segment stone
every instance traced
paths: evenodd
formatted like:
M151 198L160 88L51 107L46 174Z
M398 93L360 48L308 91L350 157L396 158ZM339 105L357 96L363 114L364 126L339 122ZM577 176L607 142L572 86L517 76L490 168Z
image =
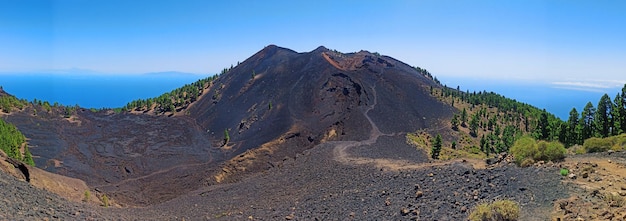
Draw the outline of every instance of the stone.
M576 179L577 178L576 174L572 173L571 172L568 176L568 178L572 179Z
M294 214L289 214L291 215L288 215L284 218L287 220L292 220L296 217L295 216Z
M401 211L401 215L404 216L408 215L410 212L410 210L406 208L402 208Z
M423 196L423 192L421 191L417 191L416 194L416 198L419 198Z

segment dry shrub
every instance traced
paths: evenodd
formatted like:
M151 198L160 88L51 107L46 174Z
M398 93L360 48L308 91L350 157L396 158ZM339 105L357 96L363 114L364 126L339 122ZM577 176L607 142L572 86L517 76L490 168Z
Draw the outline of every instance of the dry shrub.
M474 221L513 221L519 219L520 210L519 206L516 202L509 200L498 200L490 204L486 203L480 204L474 208L472 212L469 216L469 220Z

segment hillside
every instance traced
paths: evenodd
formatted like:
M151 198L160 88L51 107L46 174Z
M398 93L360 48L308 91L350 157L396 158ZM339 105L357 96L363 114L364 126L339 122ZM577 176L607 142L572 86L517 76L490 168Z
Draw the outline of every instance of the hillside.
M379 107L370 111L372 120L377 121L381 132L386 133L410 132L436 124L452 115L453 109L428 95L424 85L438 86L433 81L417 73L415 69L390 57L381 56L364 51L344 54L321 47L305 54L270 45L238 65L216 77L195 85L199 87L197 99L184 105L173 96L165 96L176 108L164 111L156 111L158 101L144 110L130 109L121 112L109 110L100 111L53 105L41 101L5 116L6 120L16 125L29 140L36 165L48 171L84 180L97 191L105 192L122 205L147 205L170 199L204 185L237 180L242 176L266 170L274 164L324 142L338 140L360 140L368 137L371 129L362 113L376 101ZM228 143L224 144L225 129L229 135Z
M86 184L98 199L105 195L114 209L91 209L74 202L66 207L89 211L87 217L100 216L122 219L257 219L266 220L287 219L432 219L454 220L465 219L477 204L498 199L510 199L521 205L524 220L548 220L554 201L569 197L558 171L562 164L538 162L530 168L519 168L504 154L519 137L525 134L544 139L559 139L559 134L550 130L565 123L543 110L488 92L463 92L443 85L425 69L410 66L393 58L366 51L342 53L323 47L300 53L271 44L239 64L213 77L200 80L154 98L136 100L118 109L89 110L76 106L71 107L39 101L29 103L13 98L1 118L16 126L24 135L37 167L69 178L42 178L76 183L81 189ZM443 150L439 156L431 154L433 144L441 134ZM60 216L67 219L85 217L71 213ZM10 96L1 90L1 97Z

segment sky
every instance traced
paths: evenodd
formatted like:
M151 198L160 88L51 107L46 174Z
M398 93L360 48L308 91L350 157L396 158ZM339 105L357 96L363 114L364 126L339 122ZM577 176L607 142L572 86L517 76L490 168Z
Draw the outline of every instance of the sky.
M170 71L177 71L201 74L213 73L247 58L267 45L273 44L300 52L308 52L321 45L343 52L366 50L390 56L411 65L425 68L441 79L500 79L504 81L525 81L549 83L556 87L586 90L595 90L624 86L626 79L626 1L599 0L595 1L560 0L545 1L523 0L452 1L448 0L375 1L361 0L325 1L243 1L117 0L0 0L0 72L16 72L70 69L122 74Z

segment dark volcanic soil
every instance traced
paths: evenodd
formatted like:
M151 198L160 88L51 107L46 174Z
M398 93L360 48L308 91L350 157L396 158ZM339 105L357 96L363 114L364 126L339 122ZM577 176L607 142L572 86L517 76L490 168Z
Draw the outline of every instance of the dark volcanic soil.
M132 114L92 113L82 109L70 119L59 118L57 113L46 113L33 117L29 109L5 117L28 136L39 166L51 171L83 179L98 192L104 192L125 205L142 205L138 208L93 208L80 204L67 203L44 191L27 189L24 182L21 189L1 188L6 206L1 217L6 219L38 217L69 219L179 220L203 220L212 219L235 220L251 219L256 220L464 220L476 204L497 199L511 199L521 204L523 220L548 220L553 200L568 197L556 167L524 168L509 165L488 169L477 169L464 162L429 162L426 154L406 144L404 134L421 129L438 129L441 121L448 120L456 110L430 96L426 86L438 86L411 67L392 58L363 52L341 54L321 47L309 53L298 53L274 46L268 46L217 80L196 104L190 107L188 116L176 115L172 117ZM223 129L230 130L231 141L224 147L219 145ZM23 215L16 212L40 213L45 210L62 211L39 216ZM19 181L7 179L9 187ZM51 199L40 205L33 201Z
M122 214L115 214L104 208L94 206L89 204L75 203L69 201L47 191L36 188L22 180L19 180L12 176L0 171L0 194L2 197L0 200L0 220L42 220L46 219L59 220L98 220L106 218L109 219L123 219Z
M146 216L156 216L168 214L189 219L222 218L226 220L239 220L251 217L260 220L276 220L293 218L297 220L343 220L347 219L362 220L388 220L409 219L415 216L422 220L464 220L469 213L469 209L481 202L497 199L512 199L522 204L523 220L548 220L553 200L568 197L556 169L519 168L514 166L507 166L491 169L477 170L466 164L460 163L416 170L396 171L383 171L370 165L355 166L343 164L333 160L333 144L322 144L295 159L288 159L267 173L258 175L234 184L212 186L152 208L163 212L159 214L146 214ZM402 208L409 210L409 214L403 215ZM183 208L176 206L182 204L191 205ZM424 193L421 197L416 196L417 191Z

